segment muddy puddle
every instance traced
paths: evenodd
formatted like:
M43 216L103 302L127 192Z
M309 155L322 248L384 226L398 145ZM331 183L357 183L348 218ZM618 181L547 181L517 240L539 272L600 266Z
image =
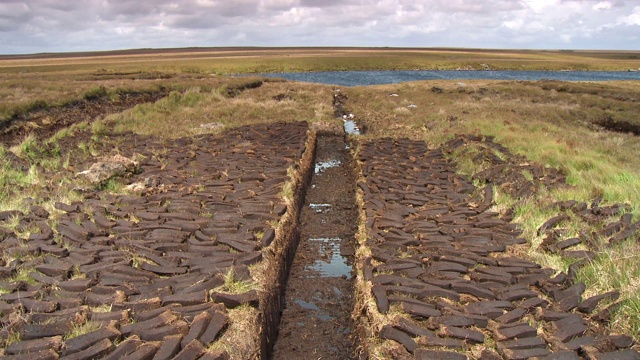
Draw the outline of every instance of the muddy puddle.
M343 136L319 136L317 142L314 171L300 215L300 242L294 258L285 293L285 307L282 313L278 337L272 353L272 359L355 359L352 332L351 313L353 309L353 279L352 258L357 227L357 209L355 199L355 180L353 172L352 158Z

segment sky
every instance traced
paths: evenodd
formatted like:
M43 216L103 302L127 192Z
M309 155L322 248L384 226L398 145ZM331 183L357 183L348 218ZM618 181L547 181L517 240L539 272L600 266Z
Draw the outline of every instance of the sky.
M123 0L34 0L28 1L0 0L0 54L17 54L148 48L237 46L357 46L390 47L464 47L471 48L640 50L640 0Z

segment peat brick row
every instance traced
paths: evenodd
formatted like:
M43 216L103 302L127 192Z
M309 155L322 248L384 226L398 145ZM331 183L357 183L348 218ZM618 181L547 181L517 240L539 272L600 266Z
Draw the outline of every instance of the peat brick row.
M262 249L269 246L275 235L273 226L287 210L281 192L288 178L288 168L295 165L302 155L308 128L306 122L245 126L217 136L210 135L178 139L163 147L153 143L139 145L132 151L142 154L141 173L130 180L152 184L140 195L114 195L104 191L89 193L85 200L71 204L58 203L56 220L42 208L33 207L31 213L2 213L5 222L18 218L21 232L3 231L0 247L5 255L0 267L0 305L4 354L9 358L30 352L37 358L141 358L167 359L226 358L224 352L205 349L222 335L230 322L227 310L244 304L258 306L258 297L250 266L262 261Z
M468 181L455 173L453 164L444 157L442 149L428 150L424 143L402 139L381 139L361 144L357 157L365 180L358 184L363 196L367 235L366 245L372 256L361 259L364 280L371 283L371 294L376 304L376 310L387 319L378 336L400 343L405 355L395 353L388 356L424 358L443 358L522 359L560 356L564 358L602 358L640 355L630 348L633 342L629 336L605 334L594 318L606 322L607 308L596 316L588 317L602 299L617 299L618 293L609 293L583 300L584 284L569 282L565 274L554 276L555 272L525 259L506 254L507 247L526 242L517 226L500 219L482 200L473 196L474 188Z

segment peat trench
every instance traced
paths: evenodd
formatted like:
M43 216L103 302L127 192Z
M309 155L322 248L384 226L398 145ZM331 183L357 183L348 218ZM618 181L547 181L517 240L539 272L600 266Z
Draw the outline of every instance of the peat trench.
M304 206L300 213L300 241L294 258L285 293L285 303L279 327L279 335L272 354L272 359L344 359L353 358L353 347L351 315L353 306L352 258L354 254L354 236L358 226L358 211L355 198L355 181L350 151L342 136L317 136L316 157L310 185L307 189Z

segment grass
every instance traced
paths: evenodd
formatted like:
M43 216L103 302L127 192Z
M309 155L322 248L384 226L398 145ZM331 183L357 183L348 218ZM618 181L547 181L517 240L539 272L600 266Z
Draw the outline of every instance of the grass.
M152 104L142 104L122 113L111 116L106 120L114 124L114 131L132 130L137 133L165 137L179 137L189 135L196 135L208 132L218 132L222 130L222 126L216 126L207 132L207 124L215 123L225 127L261 123L273 119L290 122L305 119L311 121L324 120L332 117L330 87L307 85L294 86L280 81L266 81L259 87L253 89L250 85L256 81L248 77L242 85L235 79L233 87L249 86L249 89L232 97L225 95L229 87L208 89L200 87L189 88L184 92L173 92L167 97ZM289 94L289 98L285 100L273 99L279 93Z
M259 339L251 337L256 326L256 320L259 316L256 308L245 304L228 311L230 322L226 330L217 341L207 345L207 350L226 350L231 359L243 359L250 358L256 353L255 345L259 343Z
M100 323L92 321L88 321L82 324L74 324L72 330L64 336L64 340L67 340L83 335L99 330L102 326Z
M232 267L224 276L224 284L212 290L232 294L240 294L245 293L252 290L256 290L259 288L259 284L252 280L235 280L236 273Z

